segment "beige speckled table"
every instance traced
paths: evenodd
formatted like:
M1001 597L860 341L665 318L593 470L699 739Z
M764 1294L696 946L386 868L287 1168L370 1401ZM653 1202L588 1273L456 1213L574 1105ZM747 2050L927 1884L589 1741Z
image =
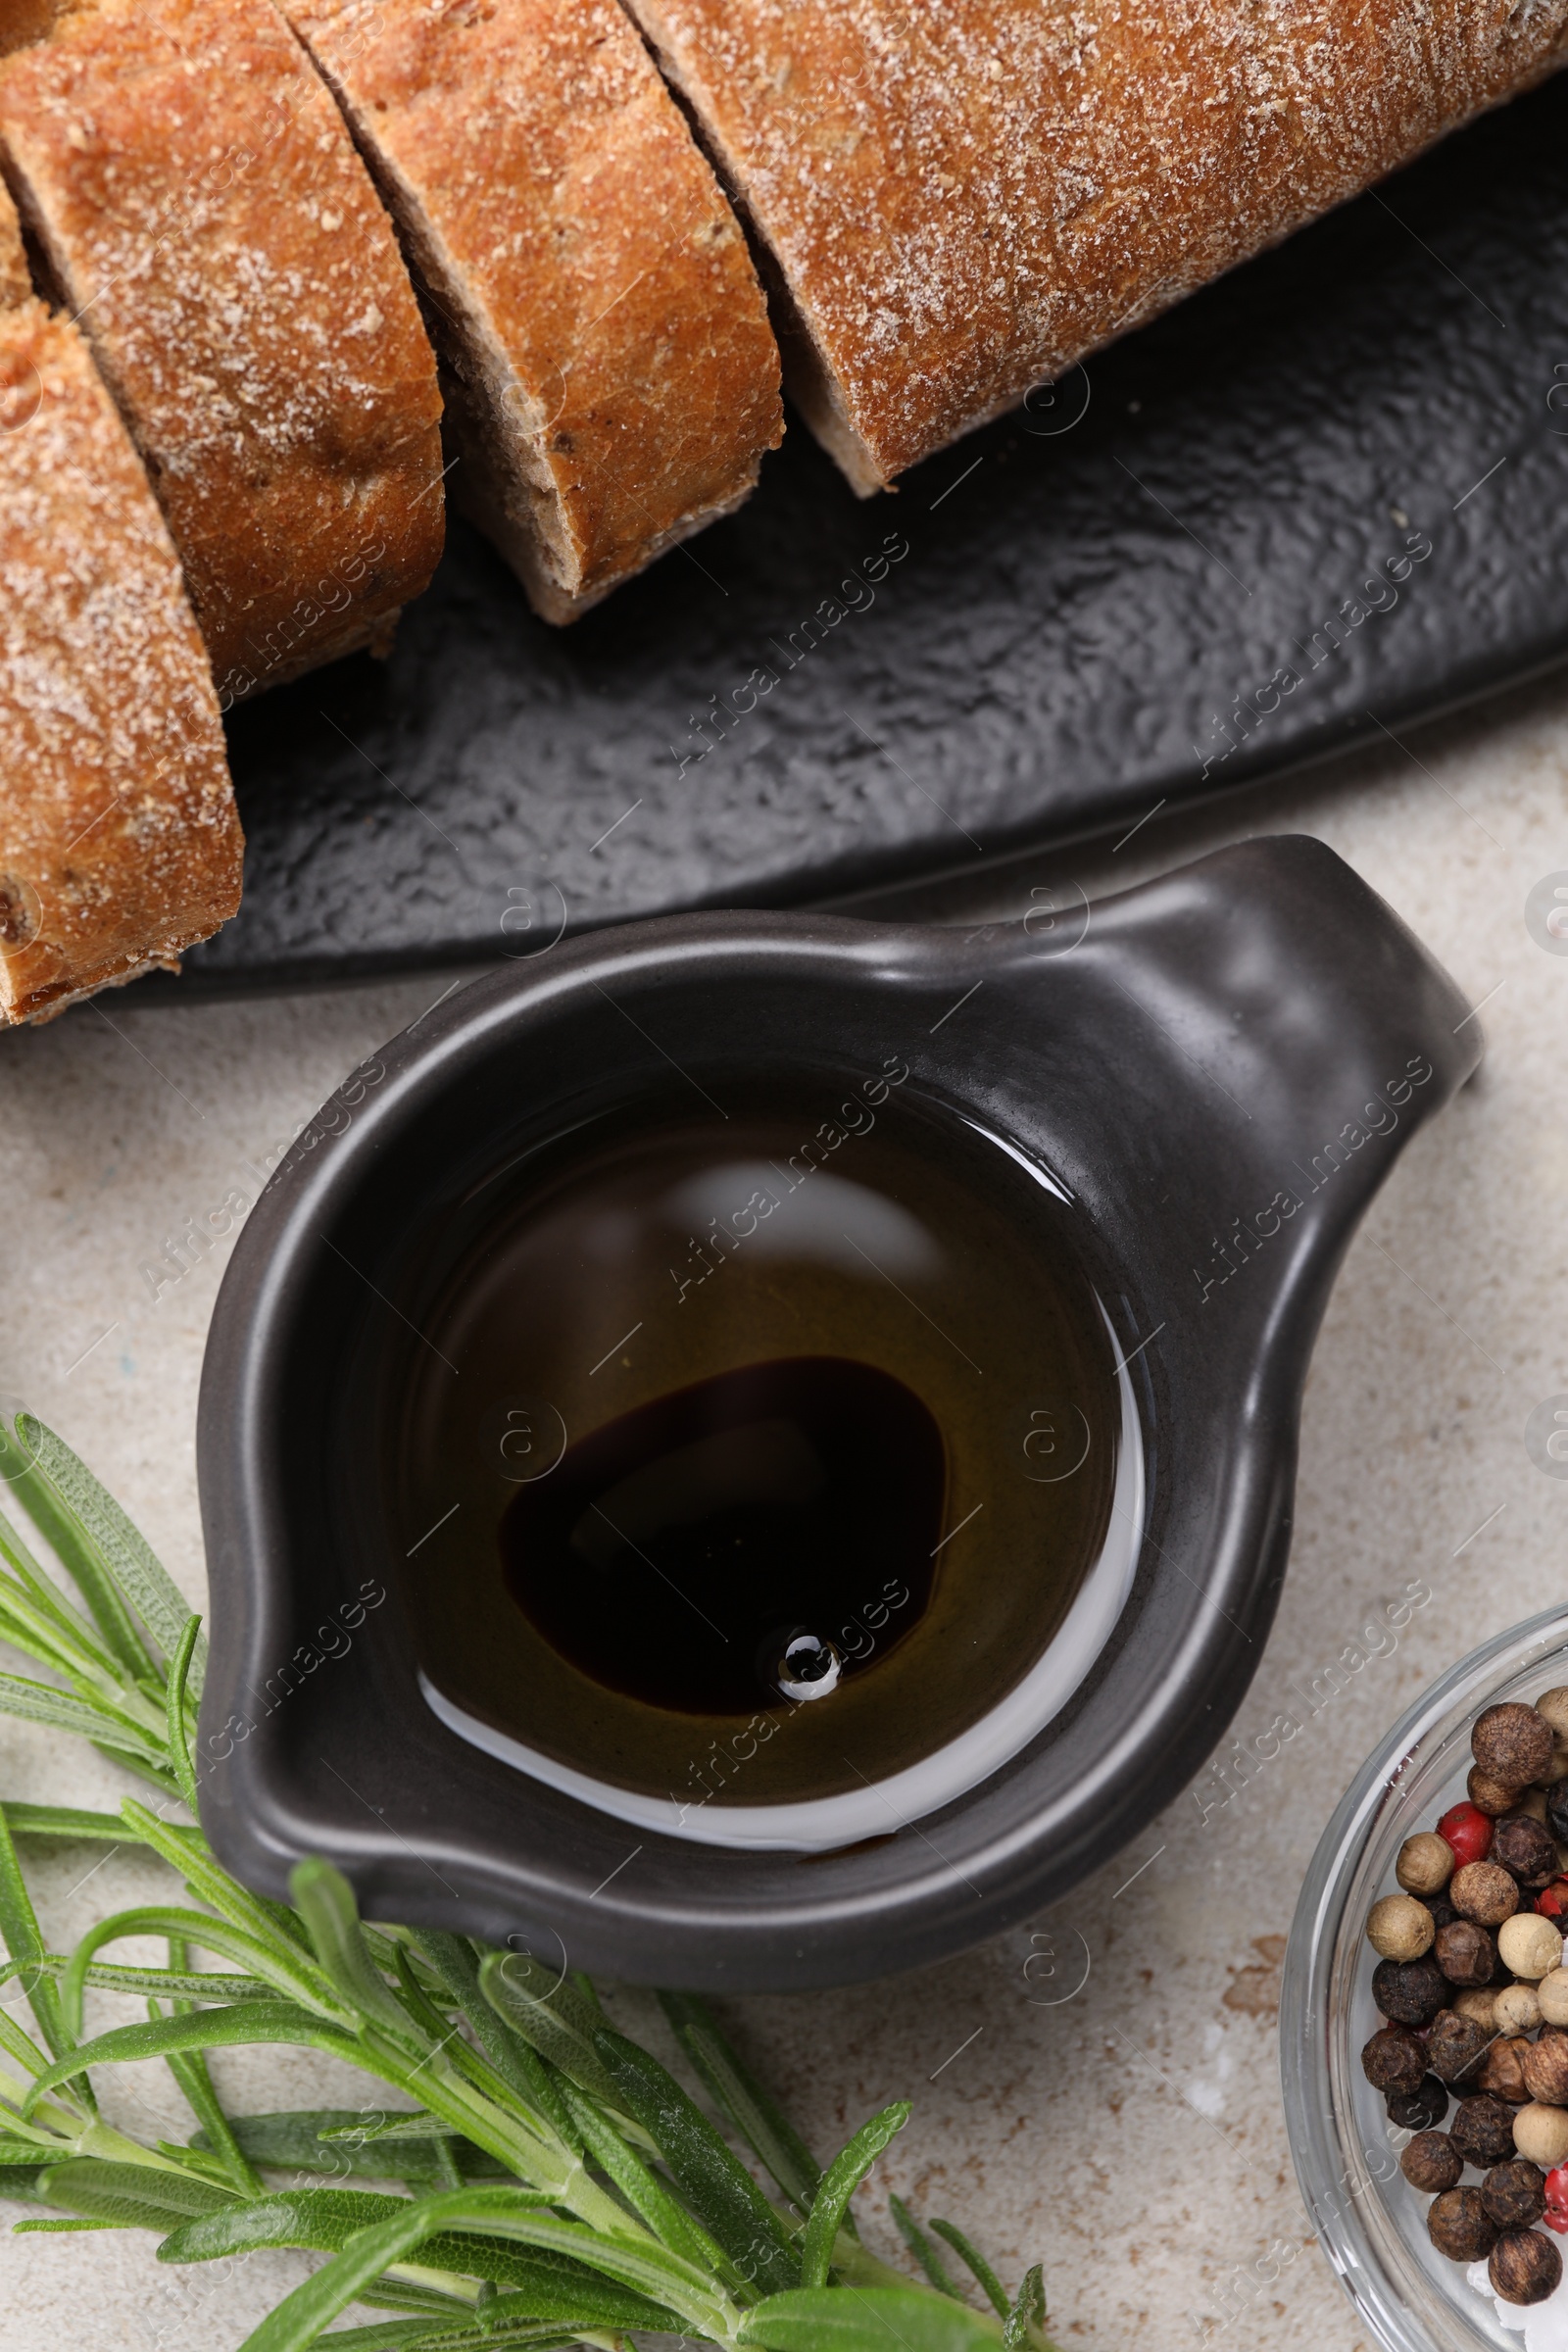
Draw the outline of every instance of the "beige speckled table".
M1489 1053L1478 1079L1401 1162L1350 1251L1318 1346L1306 1399L1294 1556L1277 1623L1235 1729L1247 1743L1292 1702L1286 1687L1339 1659L1346 1686L1271 1762L1209 1775L1057 1910L962 1960L835 1995L730 2003L733 2030L798 2103L822 2152L889 2096L913 2094L917 2111L881 2176L925 2210L949 2214L990 2249L1009 2277L1044 2259L1056 2336L1103 2352L1222 2344L1231 2352L1348 2352L1365 2340L1308 2231L1286 2146L1274 2057L1278 1965L1301 1872L1325 1818L1362 1755L1425 1682L1485 1636L1563 1596L1568 1486L1540 1475L1522 1444L1527 1413L1568 1380L1568 962L1535 944L1523 919L1530 886L1568 864L1568 683L1561 676L1458 719L1171 824L1149 821L1126 846L1050 855L902 898L899 910L948 919L1026 910L1032 885L1074 878L1100 894L1248 832L1303 829L1325 838L1402 912L1483 1010ZM442 979L233 1005L139 1005L134 990L0 1044L0 1197L4 1200L0 1390L21 1394L87 1456L132 1510L193 1600L204 1591L191 1458L197 1372L223 1250L154 1292L167 1240L224 1200L364 1054L440 993ZM223 2278L157 2266L149 2239L130 2233L0 2239L4 2352L221 2351L238 2343L304 2258L254 2256ZM154 1867L72 1848L38 1869L46 1932L57 1948L161 1881ZM84 1749L0 1718L0 1793L111 1805L119 1777ZM287 2052L214 2062L220 2086L242 2107L317 2103L304 2059ZM121 2069L106 2105L173 2137L192 2128L162 2068ZM1361 1642L1369 1612L1416 1579L1428 1593L1400 1635ZM1023 1962L1054 1947L1055 1979Z

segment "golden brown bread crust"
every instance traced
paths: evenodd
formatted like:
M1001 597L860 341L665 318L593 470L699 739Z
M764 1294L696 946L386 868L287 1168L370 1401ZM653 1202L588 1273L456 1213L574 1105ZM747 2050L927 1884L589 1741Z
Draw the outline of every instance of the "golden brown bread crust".
M443 358L456 466L452 497L498 541L547 618L568 620L669 546L739 504L755 484L761 454L782 436L778 355L741 229L617 0L492 0L432 10L428 0L283 0L285 11L339 94L400 223L429 303Z
M49 40L15 53L0 68L0 144L14 192L143 453L182 560L223 704L366 643L428 583L443 538L436 370L392 229L332 100L270 0L103 0L61 19Z
M0 1024L52 1015L76 998L158 965L176 969L179 951L217 930L238 906L243 842L230 789L220 714L203 645L183 590L178 560L137 456L78 331L30 299L0 315Z
M0 56L43 38L72 5L72 0L0 0Z
M18 217L4 183L0 181L0 311L13 308L30 299L33 291Z
M1461 121L1542 77L1568 55L1568 0L626 0L696 116L732 190L777 261L796 314L779 319L789 390L858 489L869 492L1119 333L1379 178Z

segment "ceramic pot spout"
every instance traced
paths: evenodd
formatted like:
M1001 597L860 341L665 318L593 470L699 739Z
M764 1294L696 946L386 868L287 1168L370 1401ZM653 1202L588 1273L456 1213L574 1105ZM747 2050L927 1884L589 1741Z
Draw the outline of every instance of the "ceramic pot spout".
M1009 962L1020 1013L1030 1005L1034 1022L1008 1024L1009 1072L995 1075L998 1110L1009 1117L1028 1101L1032 1125L1051 1132L1055 1163L1102 1231L1142 1232L1137 1252L1167 1330L1189 1328L1233 1355L1235 1327L1272 1326L1282 1349L1299 1346L1304 1326L1278 1324L1286 1300L1313 1321L1353 1228L1409 1139L1447 1102L1481 1059L1481 1027L1452 982L1392 909L1332 852L1308 837L1273 837L1235 847L1073 915L1054 913L1043 940L1025 923L1014 935Z

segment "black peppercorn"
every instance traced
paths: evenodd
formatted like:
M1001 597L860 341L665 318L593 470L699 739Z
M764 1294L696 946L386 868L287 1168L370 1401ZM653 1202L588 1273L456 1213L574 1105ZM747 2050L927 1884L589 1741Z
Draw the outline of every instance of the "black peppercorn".
M1473 1727L1471 1745L1477 1767L1491 1778L1519 1789L1544 1777L1550 1769L1556 1744L1551 1726L1535 1708L1518 1702L1500 1702L1484 1710Z
M1464 2161L1446 2133L1433 2130L1421 2131L1407 2145L1399 2158L1401 2171L1413 2187L1428 2193L1438 2193L1451 2188L1460 2180Z
M1556 1876L1558 1868L1554 1841L1544 1824L1528 1814L1511 1814L1496 1824L1490 1859L1510 1873L1521 1886L1537 1889L1544 1887Z
M1537 2041L1528 2044L1522 2054L1522 2070L1529 2096L1538 2102L1557 2106L1568 2105L1568 2032L1548 2024L1543 2028Z
M1480 2059L1489 2042L1489 2032L1477 2021L1452 2010L1444 2010L1434 2021L1426 2046L1425 2066L1445 2083L1458 2083Z
M1514 2153L1513 2111L1505 2102L1489 2094L1478 2094L1461 2099L1450 2122L1449 2131L1455 2146L1467 2161L1486 2169L1504 2162Z
M1568 1843L1568 1778L1563 1778L1552 1785L1545 1790L1547 1826L1554 1837Z
M1434 1951L1438 1966L1447 1981L1462 1985L1481 1986L1492 1983L1497 1964L1496 1948L1493 1937L1484 1927L1464 1918L1457 1918L1436 1932Z
M1435 1930L1450 1924L1459 1916L1446 1893L1439 1895L1421 1898L1433 1917Z
M1544 2176L1538 2166L1519 2158L1493 2166L1482 2182L1481 2194L1489 2216L1504 2230L1528 2230L1541 2219L1544 2209Z
M1381 2029L1366 2043L1361 2054L1363 2069L1373 2086L1383 2092L1412 2092L1417 2088L1426 2071L1426 2057L1421 2043L1407 2028L1390 2024Z
M1466 2077L1467 2086L1516 2104L1525 2104L1532 2096L1526 2078L1524 2062L1533 2047L1527 2035L1503 2035L1494 2040L1471 2075Z
M1366 2043L1361 2054L1363 2069L1372 2086L1385 2093L1408 2093L1416 2090L1427 2069L1423 2043L1407 2028L1391 2024L1381 2028Z
M1373 1997L1379 2010L1392 2021L1414 2029L1429 2024L1449 1997L1449 1984L1433 1959L1429 1956L1413 1962L1381 1961L1372 1979Z
M1454 2261L1471 2262L1490 2254L1499 2232L1485 2209L1479 2189L1455 2186L1436 2196L1428 2214L1429 2234L1437 2249Z
M1496 1928L1519 1909L1521 1897L1517 1882L1498 1863L1486 1859L1469 1864L1455 1873L1449 1886L1449 1898L1462 1916L1489 1928Z
M1397 2127L1419 2132L1427 2132L1440 2123L1447 2110L1449 2093L1438 2076L1428 2072L1414 2092L1388 2094L1386 2104L1389 2120Z
M1469 1772L1466 1785L1467 1798L1477 1809L1494 1819L1512 1810L1519 1800L1519 1785L1509 1781L1499 1781L1476 1767Z
M1489 2266L1489 2279L1497 2297L1516 2305L1533 2305L1544 2301L1555 2291L1562 2275L1562 2257L1556 2245L1539 2231L1513 2231L1499 2238L1493 2250Z

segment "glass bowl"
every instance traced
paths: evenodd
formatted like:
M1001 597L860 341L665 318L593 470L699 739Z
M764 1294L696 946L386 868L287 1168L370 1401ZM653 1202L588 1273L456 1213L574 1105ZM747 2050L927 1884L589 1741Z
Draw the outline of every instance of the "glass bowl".
M1401 1842L1464 1797L1473 1721L1492 1702L1525 1700L1568 1680L1568 1610L1558 1607L1507 1630L1472 1652L1421 1695L1363 1765L1338 1807L1312 1857L1294 1919L1286 1958L1280 2021L1282 2084L1286 2123L1299 2185L1319 2240L1366 2326L1388 2352L1473 2352L1481 2346L1527 2352L1568 2343L1568 2277L1546 2304L1512 2310L1505 2328L1494 2299L1467 2284L1467 2267L1438 2254L1426 2232L1427 2198L1408 2186L1398 2169L1398 2152L1412 2135L1389 2123L1383 2100L1362 2075L1359 2050L1382 2023L1370 1993L1374 1959L1363 1929L1372 1902L1397 1889L1393 1868Z

